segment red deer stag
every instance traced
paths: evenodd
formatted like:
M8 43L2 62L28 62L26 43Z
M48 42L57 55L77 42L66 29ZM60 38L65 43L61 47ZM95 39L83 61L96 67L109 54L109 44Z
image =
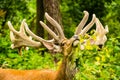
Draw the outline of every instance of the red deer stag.
M10 23L10 21L8 24L11 31L11 37L13 37L14 38L10 40L13 40L14 47L19 46L17 47L26 46L37 47L43 45L48 48L48 47L53 47L54 41L57 41L60 46L62 50L63 58L62 62L58 69L59 70L54 71L50 70L22 70L6 69L0 69L0 80L73 80L74 76L77 71L77 65L76 61L77 59L73 56L76 54L75 51L76 48L79 43L79 33L77 33L74 35L69 39L66 38L60 25L46 13L45 12L45 16L48 21L55 27L58 32L58 34L56 34L45 24L41 21L40 22L40 23L48 32L54 39L55 40L50 40L50 41L42 39L42 38L37 36L33 33L30 30L27 25L25 21L24 20L22 24L23 24L27 33L35 39L38 41L36 41L30 40L28 36L25 34L24 28L20 29L20 32L18 32L14 29ZM84 12L85 15L80 24L83 25L86 23L88 17L88 13L89 12L85 11ZM86 27L91 26L95 23L95 20L96 18L94 14L93 17L91 21ZM21 31L23 31L24 33L20 34ZM77 31L79 28L78 26L78 28ZM19 42L20 40L20 44ZM17 45L18 44L20 45ZM51 45L52 43L52 46Z

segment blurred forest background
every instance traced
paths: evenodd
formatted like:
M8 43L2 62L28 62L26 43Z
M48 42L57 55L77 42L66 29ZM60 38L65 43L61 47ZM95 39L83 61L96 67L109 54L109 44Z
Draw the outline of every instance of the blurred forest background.
M11 46L11 42L9 36L10 31L7 25L7 21L11 21L15 29L19 30L20 25L22 20L25 19L27 23L33 32L42 37L46 37L46 33L42 28L39 23L40 20L44 21L44 12L48 11L53 18L57 19L55 14L54 16L51 10L50 12L49 6L53 6L50 3L50 1L56 1L57 6L56 7L58 12L53 11L60 18L57 20L63 27L66 37L70 38L73 34L75 29L83 17L83 11L86 10L90 13L90 22L92 14L95 13L96 15L100 20L104 26L108 25L109 29L109 33L107 35L108 39L104 47L101 51L97 51L96 49L91 46L89 46L84 50L80 52L79 53L80 60L79 63L80 72L76 75L75 80L120 80L120 13L120 0L0 0L0 67L6 68L23 69L37 69L48 68L55 69L57 68L52 56L43 48L36 49L30 48L30 50L26 51L23 50L23 56L19 56L17 50L12 50L10 46ZM61 59L60 55L58 54L57 54L53 56L59 59ZM44 52L44 56L40 54ZM56 64L59 65L59 62ZM94 26L93 29L95 29Z

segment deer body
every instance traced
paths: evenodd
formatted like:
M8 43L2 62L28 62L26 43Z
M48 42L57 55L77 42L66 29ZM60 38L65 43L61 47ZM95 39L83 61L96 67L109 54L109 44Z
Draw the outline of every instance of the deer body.
M7 69L0 69L0 80L56 80L54 79L56 75L55 76L56 72L55 71L49 70L21 70Z

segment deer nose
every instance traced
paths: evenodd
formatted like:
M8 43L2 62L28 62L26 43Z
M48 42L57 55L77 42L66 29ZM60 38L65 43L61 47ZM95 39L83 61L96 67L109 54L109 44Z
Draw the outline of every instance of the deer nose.
M72 45L74 46L74 47L78 45L79 43L79 36L77 35L75 35L73 36L74 40Z

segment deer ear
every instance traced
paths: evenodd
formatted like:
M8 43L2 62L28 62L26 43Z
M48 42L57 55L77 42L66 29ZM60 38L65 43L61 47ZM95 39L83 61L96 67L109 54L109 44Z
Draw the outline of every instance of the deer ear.
M53 50L54 48L53 43L47 42L42 42L45 47L49 50Z

